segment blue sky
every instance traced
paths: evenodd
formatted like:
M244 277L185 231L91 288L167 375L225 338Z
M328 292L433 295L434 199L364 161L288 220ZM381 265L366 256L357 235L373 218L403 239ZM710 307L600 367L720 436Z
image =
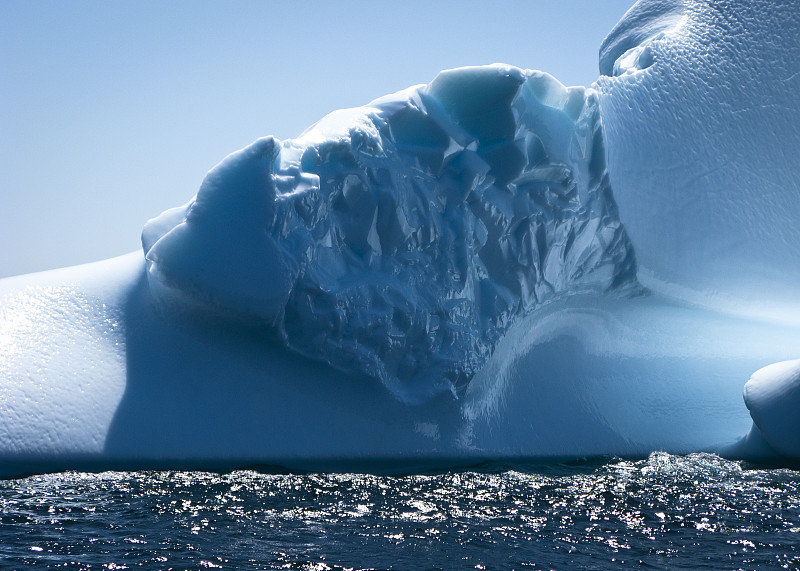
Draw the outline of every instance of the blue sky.
M634 0L422 1L391 2L151 1L78 1L3 0L0 4L0 240L0 277L93 261L137 250L142 223L166 209L184 203L195 193L206 171L229 153L266 134L289 139L335 108L356 106L387 93L431 80L440 69L499 62L547 71L567 85L591 83L597 76L597 51L603 38Z

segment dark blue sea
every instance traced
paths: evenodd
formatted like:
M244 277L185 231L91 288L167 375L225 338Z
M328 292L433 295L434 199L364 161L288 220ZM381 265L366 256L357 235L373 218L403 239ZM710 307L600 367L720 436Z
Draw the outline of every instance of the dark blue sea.
M250 471L227 473L148 471L139 472L63 473L0 481L0 568L151 569L612 569L622 567L661 569L800 569L800 472L786 469L764 469L703 454L680 456L658 453L638 462L616 459L544 466L484 465L472 471L384 476L361 474L268 474Z

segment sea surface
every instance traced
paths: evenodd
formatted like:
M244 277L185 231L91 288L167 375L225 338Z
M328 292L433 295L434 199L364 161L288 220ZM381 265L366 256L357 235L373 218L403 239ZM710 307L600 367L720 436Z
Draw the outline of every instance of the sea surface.
M544 466L483 465L471 471L385 476L358 474L267 474L244 470L226 474L160 471L50 474L0 482L0 568L153 569L612 569L622 567L662 569L800 569L800 472L786 469L763 469L705 454L682 456L657 453L640 462L616 459Z

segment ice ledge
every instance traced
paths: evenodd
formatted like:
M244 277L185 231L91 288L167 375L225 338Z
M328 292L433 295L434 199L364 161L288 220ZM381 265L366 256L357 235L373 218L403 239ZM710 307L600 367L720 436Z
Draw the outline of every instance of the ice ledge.
M622 290L636 285L634 251L619 220L609 184L595 92L581 87L565 87L546 73L497 64L443 71L430 84L413 87L359 108L332 112L294 141L266 137L231 155L209 172L196 197L183 207L169 210L146 224L142 237L151 279L184 300L264 322L289 349L344 371L377 378L404 402L415 403L446 390L456 394L483 365L513 321L551 299L576 292Z

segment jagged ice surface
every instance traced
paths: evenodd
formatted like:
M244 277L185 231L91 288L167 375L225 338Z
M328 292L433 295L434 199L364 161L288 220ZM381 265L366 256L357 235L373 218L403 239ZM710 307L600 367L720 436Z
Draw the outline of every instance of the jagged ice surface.
M578 87L566 88L546 73L497 65L444 71L428 86L418 86L377 100L362 108L333 112L296 139L281 142L267 137L228 157L209 173L196 197L186 206L148 222L142 237L152 276L174 292L268 322L288 348L351 373L359 371L379 380L404 401L417 402L443 390L457 392L482 367L513 319L565 293L606 292L635 284L634 252L619 222L610 191L595 92Z

